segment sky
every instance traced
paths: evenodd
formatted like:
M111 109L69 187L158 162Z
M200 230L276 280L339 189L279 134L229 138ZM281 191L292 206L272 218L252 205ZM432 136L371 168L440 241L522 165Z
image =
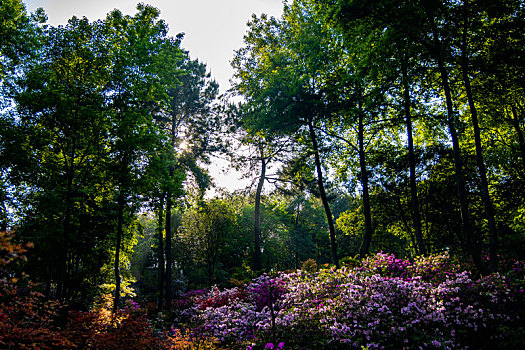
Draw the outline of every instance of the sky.
M48 23L54 26L63 25L73 16L86 17L91 21L104 18L108 12L116 8L126 14L132 15L136 13L136 5L140 2L152 5L161 11L161 18L168 23L170 30L169 35L174 37L179 33L186 33L181 46L188 51L193 59L197 58L206 64L214 79L219 83L221 92L225 92L230 86L229 81L233 74L230 64L235 51L243 46L243 37L247 29L246 24L254 13L258 15L265 13L271 16L280 17L282 13L282 0L134 0L23 0L29 13L40 7L44 9L48 17ZM214 167L210 168L210 172L214 178L217 185L232 190L245 186L246 182L239 181L237 174L231 173L226 175L222 173L226 164L217 160Z

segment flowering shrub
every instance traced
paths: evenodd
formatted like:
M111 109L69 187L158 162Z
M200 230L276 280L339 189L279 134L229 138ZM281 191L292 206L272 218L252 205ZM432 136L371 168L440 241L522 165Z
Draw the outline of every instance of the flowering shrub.
M379 274L385 277L407 277L409 274L408 267L411 265L409 261L404 259L397 259L394 255L390 254L379 253L374 256L369 257L362 260L362 266L359 270L363 273L374 274Z
M265 274L247 286L248 295L234 299L229 295L236 295L236 290L214 291L210 294L217 300L230 300L226 303L206 304L205 308L194 307L192 321L199 334L215 337L230 348L259 349L278 343L272 340L278 339L286 348L299 349L403 348L408 349L431 348L494 348L518 345L523 332L518 326L524 313L523 294L523 263L507 274L493 274L477 280L451 262L447 254L418 259L412 262L381 253L364 260L360 266L354 268L344 267L338 270L322 270L314 274L302 271L270 277ZM270 306L274 309L273 323Z
M200 300L198 304L201 309L205 309L209 307L215 308L223 306L231 303L237 300L246 300L248 295L246 290L243 288L238 288L238 287L228 290L222 291L224 292L219 291L215 286L207 297Z
M408 265L407 268L409 272L412 276L420 276L425 281L435 285L443 282L461 272L462 270L458 264L453 264L448 253L446 252L438 255L423 257L418 257L413 263Z
M286 284L285 280L282 276L271 278L268 275L264 274L253 281L248 287L251 296L256 306L256 310L259 311L266 307L270 307L270 299L274 304L282 298L287 291L286 288Z

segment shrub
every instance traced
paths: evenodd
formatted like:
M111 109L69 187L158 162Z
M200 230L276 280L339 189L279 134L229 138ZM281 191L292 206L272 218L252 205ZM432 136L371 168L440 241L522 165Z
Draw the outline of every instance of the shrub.
M317 262L313 259L310 258L303 262L301 266L301 270L305 271L309 273L314 273L318 271L318 267Z
M55 322L63 305L55 301L46 300L43 294L38 291L38 286L30 281L24 273L16 274L12 269L18 262L27 260L24 254L33 246L29 244L22 245L13 243L14 233L0 232L0 348L15 349L25 349L40 348L45 349L66 348L72 345L63 338Z

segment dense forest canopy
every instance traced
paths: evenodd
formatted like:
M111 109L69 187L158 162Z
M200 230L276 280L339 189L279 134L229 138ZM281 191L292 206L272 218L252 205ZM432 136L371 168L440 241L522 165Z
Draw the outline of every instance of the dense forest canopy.
M141 3L133 16L114 10L98 21L74 17L64 26L47 26L43 9L28 15L21 0L1 0L0 11L0 232L14 232L14 242L32 242L25 262L16 268L32 277L47 300L58 300L80 310L88 309L104 294L114 294L112 308L116 312L130 296L155 304L156 310L171 310L174 299L191 289L237 286L264 273L324 265L338 268L383 251L409 260L445 253L482 276L500 271L508 260L525 258L525 3L520 0L485 1L405 0L305 0L285 1L282 18L254 15L248 23L243 46L236 51L231 63L235 71L231 90L219 97L219 88L206 67L183 48L184 35L170 36L158 9ZM235 192L217 191L213 198L205 192L214 185L208 171L214 156L228 159L253 185Z

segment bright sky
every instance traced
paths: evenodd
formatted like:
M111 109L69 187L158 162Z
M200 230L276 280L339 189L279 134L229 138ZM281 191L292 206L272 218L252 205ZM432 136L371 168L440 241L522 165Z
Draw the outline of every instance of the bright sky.
M181 45L189 51L192 58L197 58L206 64L212 75L218 82L221 88L221 92L225 92L230 86L229 81L233 74L230 62L235 51L243 46L243 36L247 28L246 23L254 12L258 15L265 13L271 16L280 17L282 13L282 0L129 0L23 0L26 5L27 12L31 12L39 7L43 7L48 17L48 23L55 26L65 24L73 16L86 17L91 21L104 18L108 12L116 8L124 13L132 15L136 13L136 3L143 2L161 10L161 18L168 23L171 37L182 32L186 35ZM218 186L227 188L231 190L242 187L245 183L239 181L234 173L224 177L221 173L221 167L225 166L223 162L217 162L217 166L210 170Z
M191 56L207 64L213 76L219 83L223 93L229 86L229 80L233 73L230 64L234 51L243 46L243 36L247 29L246 23L251 17L252 13L260 14L264 13L278 17L282 14L282 0L23 0L29 13L39 7L43 7L48 16L48 24L55 25L66 24L68 19L74 16L81 17L85 16L91 21L104 18L108 12L116 8L126 14L135 15L137 3L144 2L160 9L162 18L169 24L171 37L182 32L186 35L182 46L189 51Z

